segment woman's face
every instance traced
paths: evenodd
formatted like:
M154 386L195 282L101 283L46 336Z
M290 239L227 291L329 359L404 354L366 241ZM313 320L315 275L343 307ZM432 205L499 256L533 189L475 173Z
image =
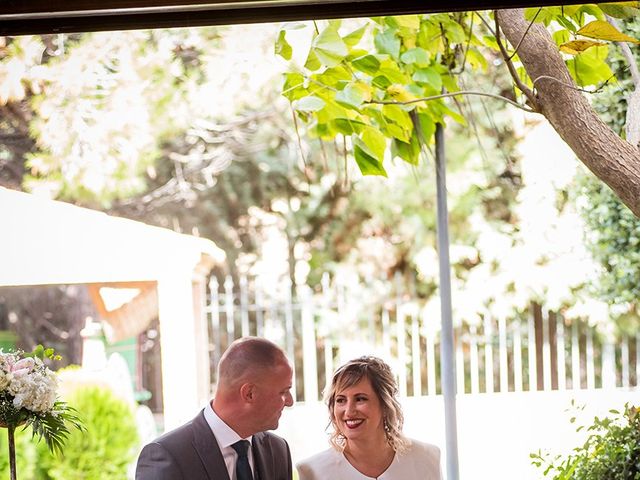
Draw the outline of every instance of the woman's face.
M365 377L354 385L336 392L333 412L335 424L339 431L343 434L347 441L372 440L378 436L385 437L382 405L368 378Z

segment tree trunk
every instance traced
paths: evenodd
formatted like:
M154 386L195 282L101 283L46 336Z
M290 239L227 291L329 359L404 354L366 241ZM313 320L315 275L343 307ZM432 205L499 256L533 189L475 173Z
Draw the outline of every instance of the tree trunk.
M582 92L570 87L575 85L556 45L547 30L539 23L533 24L527 33L529 22L525 20L522 8L496 11L502 32L513 46L518 45L518 55L536 88L536 106L581 161L599 178L611 188L622 201L636 216L640 218L640 150L621 138L602 121L587 100Z

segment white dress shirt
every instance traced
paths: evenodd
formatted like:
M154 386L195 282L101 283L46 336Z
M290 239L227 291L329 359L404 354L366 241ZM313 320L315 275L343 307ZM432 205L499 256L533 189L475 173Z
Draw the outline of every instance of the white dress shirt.
M209 402L204 409L204 416L215 437L223 457L229 476L230 480L237 480L235 469L238 455L231 445L243 439L216 414ZM248 448L248 458L254 478L255 478L255 469L252 448ZM249 441L252 445L252 436L244 439Z

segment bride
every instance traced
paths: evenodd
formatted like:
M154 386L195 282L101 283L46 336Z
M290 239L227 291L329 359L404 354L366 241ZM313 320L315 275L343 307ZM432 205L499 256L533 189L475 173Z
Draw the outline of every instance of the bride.
M366 356L351 361L342 366L334 373L331 385L325 396L333 432L330 439L330 448L296 464L300 480L441 480L440 461L440 450L436 446L410 439L402 435L403 415L397 397L397 386L390 368L384 361L376 357Z

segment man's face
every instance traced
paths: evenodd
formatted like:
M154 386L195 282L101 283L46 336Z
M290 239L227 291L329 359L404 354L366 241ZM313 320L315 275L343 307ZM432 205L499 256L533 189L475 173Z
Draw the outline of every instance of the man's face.
M254 410L252 415L256 426L256 432L277 429L280 417L285 406L293 406L293 399L290 391L292 386L292 369L286 361L283 361L274 368L268 369L256 383L256 389L257 399Z

